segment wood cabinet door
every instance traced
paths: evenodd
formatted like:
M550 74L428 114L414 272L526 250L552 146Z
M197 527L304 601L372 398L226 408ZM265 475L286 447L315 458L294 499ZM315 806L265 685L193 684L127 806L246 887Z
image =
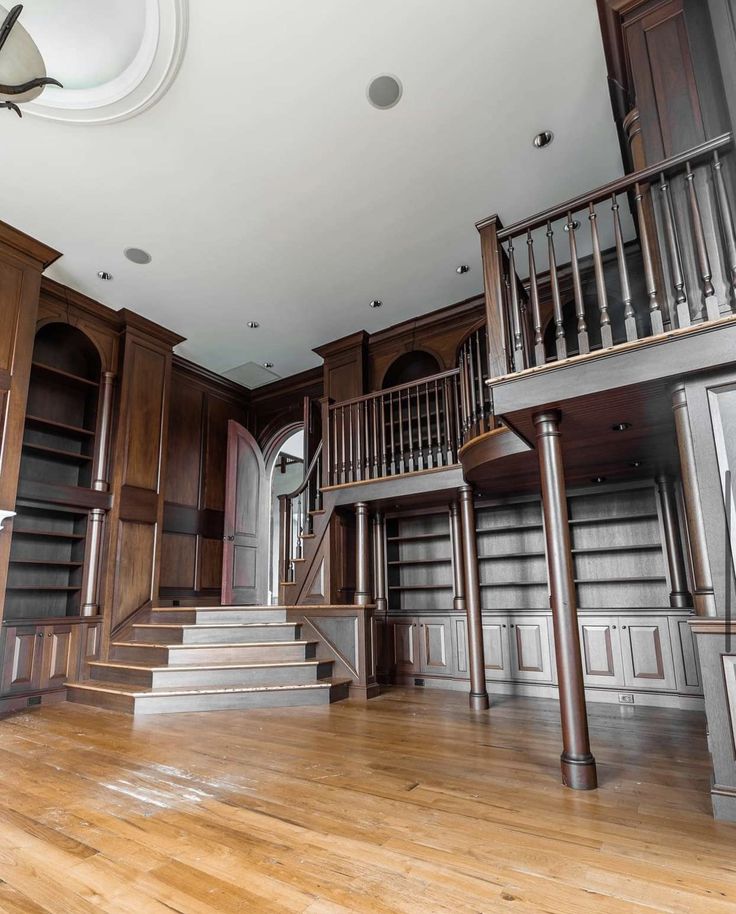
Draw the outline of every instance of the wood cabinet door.
M483 635L485 670L486 679L511 679L511 673L509 643L509 622L507 618L483 619Z
M419 623L419 659L421 672L433 674L450 675L454 672L454 666L451 648L451 634L449 618L424 617Z
M43 635L43 656L40 688L45 689L61 688L70 677L70 665L72 657L72 625L63 625L45 626L40 630Z
M668 691L676 689L676 679L667 618L641 617L619 617L625 677L625 683L628 687Z
M92 622L76 625L72 634L72 663L76 669L76 674L79 679L89 678L89 661L100 659L100 653L102 630L102 622ZM74 671L70 669L70 678Z
M413 619L395 621L392 623L393 635L394 659L397 672L402 673L412 673L419 672L417 625Z
M509 620L511 667L512 678L524 681L535 681L552 682L554 678L550 634L547 616L512 616Z
M671 617L668 619L678 692L702 696L703 692L699 662L695 641L691 628L686 618Z
M614 618L590 618L579 618L579 628L584 680L586 686L615 688L624 686L625 681L618 620Z
M43 652L43 630L32 626L8 626L5 632L5 646L4 659L0 689L4 695L36 690L40 687L41 677L41 664Z

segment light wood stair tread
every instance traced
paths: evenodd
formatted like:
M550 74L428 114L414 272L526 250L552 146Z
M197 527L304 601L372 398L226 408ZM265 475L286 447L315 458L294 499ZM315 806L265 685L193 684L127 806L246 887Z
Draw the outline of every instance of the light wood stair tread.
M209 622L203 623L189 622L185 623L167 622L158 622L134 623L133 628L157 629L161 628L166 629L203 629L234 628L260 628L264 627L273 628L284 628L288 627L292 628L299 623L291 622L272 622L266 621L244 622L229 622Z
M240 642L198 643L185 644L177 643L161 643L130 641L121 641L111 642L112 646L119 647L152 648L174 650L210 650L214 648L225 648L229 649L238 648L246 648L283 647L289 645L309 645L314 644L318 642L305 640L285 640L272 642Z
M315 659L308 659L301 661L273 661L254 663L209 663L193 665L178 665L173 668L176 672L220 670L250 670L284 668L298 668L313 667L332 662ZM100 661L94 660L88 662L88 666L135 670L150 672L172 671L172 667L165 664L149 664L114 660Z

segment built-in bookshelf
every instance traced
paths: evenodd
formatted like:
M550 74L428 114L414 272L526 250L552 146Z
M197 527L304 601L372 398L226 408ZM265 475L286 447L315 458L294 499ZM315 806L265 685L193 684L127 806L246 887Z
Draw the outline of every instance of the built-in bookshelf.
M607 486L570 492L568 502L575 577L579 609L627 609L668 607L669 594L654 484L627 487ZM538 498L526 497L507 501L480 502L477 507L477 545L482 608L489 611L542 610L550 608L541 502ZM442 513L405 515L389 519L387 529L389 604L391 612L449 611L452 607L453 587L452 554L448 511Z
M53 323L43 326L36 335L28 397L18 489L17 516L14 521L4 618L6 622L79 615L86 546L88 511L76 493L91 486L95 448L100 379L100 360L95 348L86 336L70 325Z

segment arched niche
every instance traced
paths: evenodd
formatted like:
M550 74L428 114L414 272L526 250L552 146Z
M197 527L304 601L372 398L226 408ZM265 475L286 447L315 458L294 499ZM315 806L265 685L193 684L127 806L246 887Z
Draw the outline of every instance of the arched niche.
M413 350L404 353L396 358L387 369L383 377L382 388L384 389L407 383L417 381L440 372L441 368L439 361L434 355L424 350Z

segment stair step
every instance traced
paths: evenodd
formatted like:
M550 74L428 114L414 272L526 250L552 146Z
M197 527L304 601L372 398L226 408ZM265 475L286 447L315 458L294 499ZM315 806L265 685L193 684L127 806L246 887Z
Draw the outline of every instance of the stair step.
M300 628L299 624L284 622L208 622L204 623L157 622L135 623L133 627L135 641L174 644L246 643L257 642L293 641L299 638Z
M245 687L152 690L132 685L123 686L115 682L85 680L67 685L67 700L136 714L167 713L326 704L347 697L350 680L333 678L327 680L306 684Z
M236 607L219 606L215 607L154 607L150 613L150 621L192 623L190 624L229 622L235 623L280 622L286 622L286 607Z
M182 664L197 665L210 663L265 662L300 661L315 658L316 641L295 640L265 642L185 644L123 641L112 642L113 660L177 666Z
M316 660L229 664L208 664L167 666L119 661L93 661L89 663L91 680L113 682L117 684L142 686L149 689L286 685L306 684L331 677L333 662Z

